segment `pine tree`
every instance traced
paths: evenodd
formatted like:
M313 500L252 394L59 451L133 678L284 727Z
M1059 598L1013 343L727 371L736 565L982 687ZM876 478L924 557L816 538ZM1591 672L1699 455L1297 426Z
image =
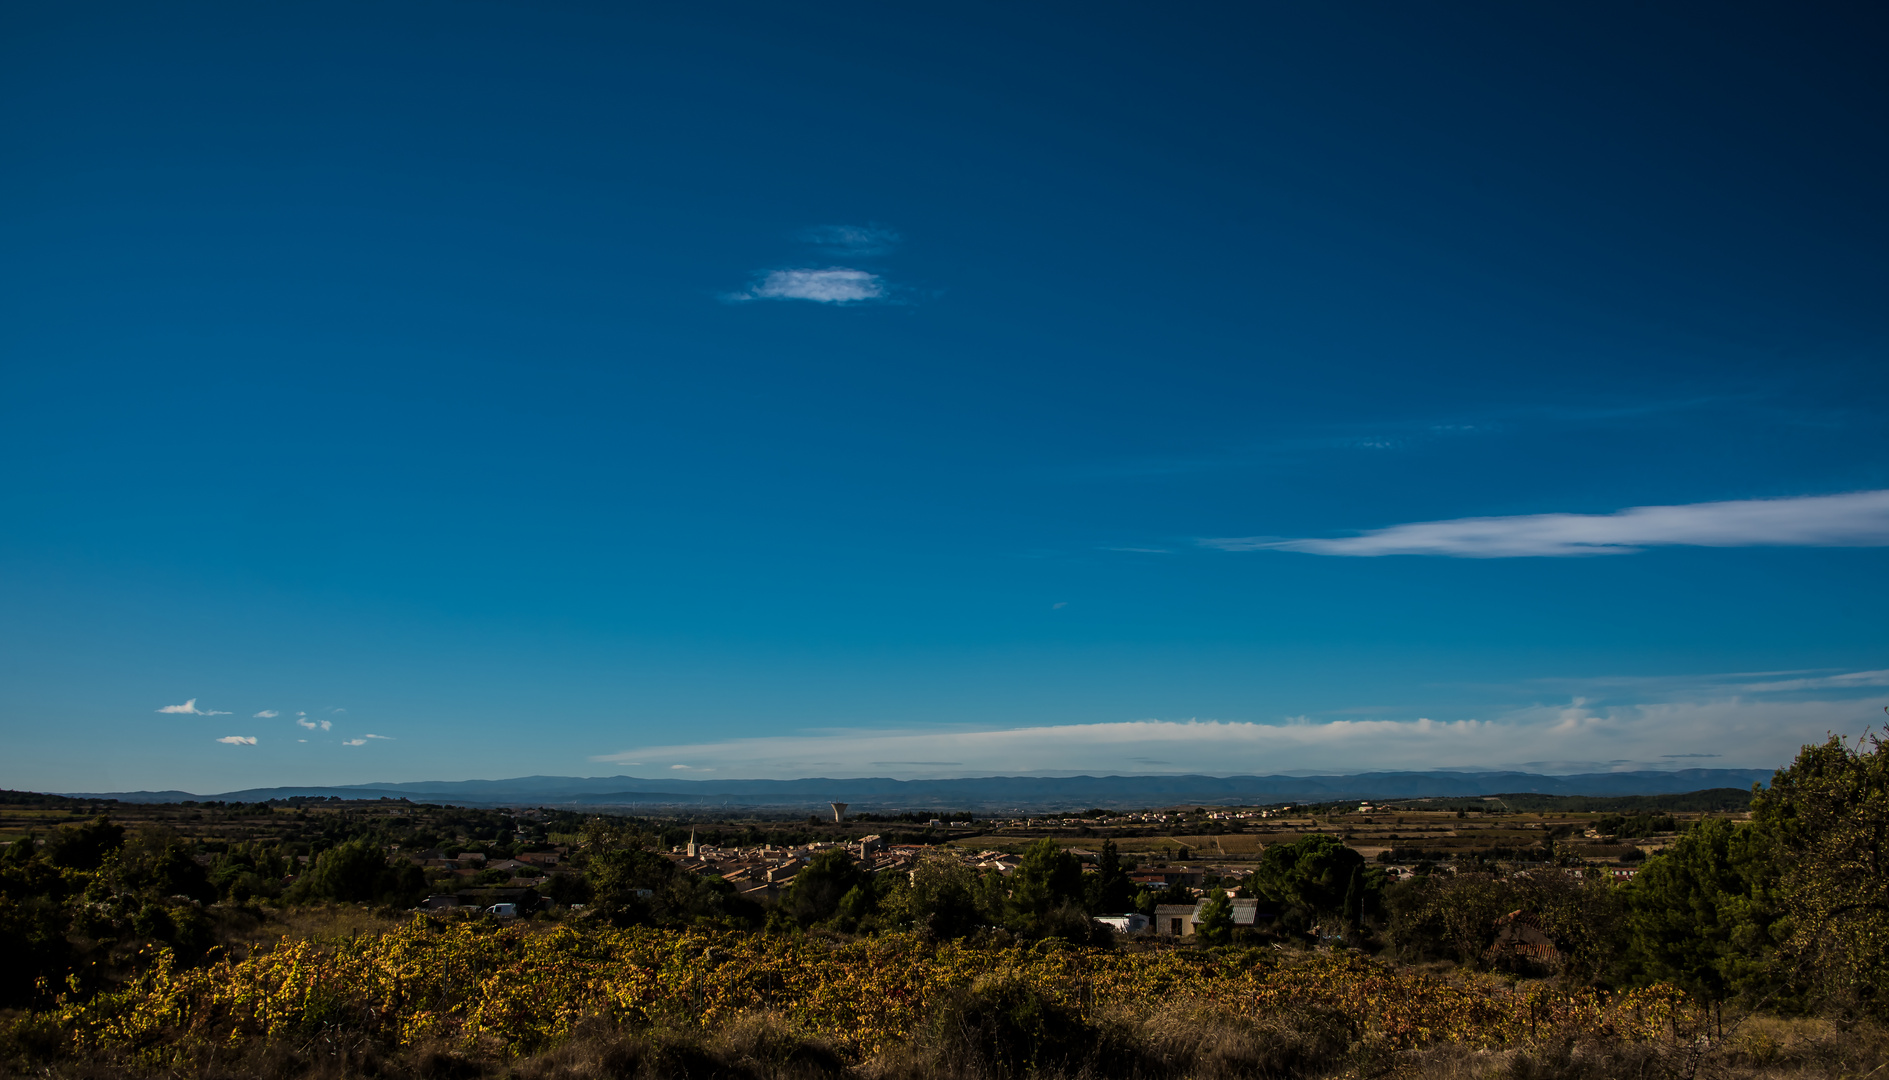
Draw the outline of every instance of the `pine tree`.
M1367 889L1364 866L1360 863L1353 866L1347 886L1343 904L1343 919L1349 935L1362 928Z
M1119 858L1117 848L1113 839L1104 840L1096 874L1086 876L1087 910L1092 914L1119 913L1127 910L1133 899L1133 884Z
M1195 922L1195 933L1198 941L1207 945L1223 945L1230 941L1234 925L1231 904L1224 890L1215 888Z
M1771 836L1764 829L1720 819L1706 819L1681 835L1669 851L1648 861L1628 887L1627 962L1638 980L1671 982L1708 1001L1761 997L1776 991L1778 980L1775 958L1781 935L1788 932L1777 890L1778 872Z

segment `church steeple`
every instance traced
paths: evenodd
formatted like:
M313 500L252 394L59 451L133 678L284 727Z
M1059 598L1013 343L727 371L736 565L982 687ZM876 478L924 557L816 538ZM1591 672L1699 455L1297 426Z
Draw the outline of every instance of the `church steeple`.
M696 858L698 855L698 850L694 828L692 827L689 842L687 846L686 853L689 858Z

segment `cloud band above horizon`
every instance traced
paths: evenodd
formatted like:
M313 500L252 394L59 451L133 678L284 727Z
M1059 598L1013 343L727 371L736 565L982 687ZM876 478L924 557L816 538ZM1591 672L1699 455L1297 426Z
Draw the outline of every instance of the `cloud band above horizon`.
M1201 545L1228 551L1274 550L1337 556L1425 555L1468 558L1559 557L1634 553L1656 546L1751 547L1760 546L1889 547L1889 489L1831 495L1634 507L1607 514L1556 513L1494 517L1475 517L1397 525L1340 538L1229 537L1201 539Z
M1491 719L1290 719L1280 722L1157 720L1031 726L994 730L836 730L640 748L592 759L718 778L860 777L937 778L985 775L1161 773L1262 774L1301 770L1338 773L1474 768L1516 768L1538 772L1586 772L1675 767L1675 762L1711 758L1712 767L1773 768L1788 762L1802 745L1867 725L1889 699L1878 691L1888 673L1867 672L1833 678L1701 687L1686 699L1599 705L1578 697L1559 705L1534 705L1502 711ZM1784 699L1771 694L1802 690L1833 691L1822 700Z

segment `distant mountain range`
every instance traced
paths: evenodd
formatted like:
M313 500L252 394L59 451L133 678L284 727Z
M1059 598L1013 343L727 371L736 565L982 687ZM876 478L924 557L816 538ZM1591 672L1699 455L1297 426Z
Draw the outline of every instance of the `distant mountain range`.
M295 797L388 798L472 806L531 805L604 808L718 806L773 809L822 808L830 801L847 802L856 810L922 809L993 811L1144 807L1183 804L1265 804L1282 802L1477 796L1513 793L1597 796L1676 794L1712 788L1745 787L1771 779L1770 769L1694 769L1547 776L1520 772L1406 772L1319 776L1238 776L1172 775L1039 777L1001 776L930 780L876 778L768 780L691 780L621 776L601 778L535 776L501 780L431 781L330 786L258 788L204 796L175 790L74 794L78 797L116 799L129 802L232 801L254 802Z

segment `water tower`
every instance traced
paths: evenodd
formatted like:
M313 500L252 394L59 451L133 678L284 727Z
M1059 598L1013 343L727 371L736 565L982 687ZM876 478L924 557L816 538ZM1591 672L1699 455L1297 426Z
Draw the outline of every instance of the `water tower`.
M830 804L834 813L834 819L837 824L843 822L844 814L849 804L842 802L834 802Z

